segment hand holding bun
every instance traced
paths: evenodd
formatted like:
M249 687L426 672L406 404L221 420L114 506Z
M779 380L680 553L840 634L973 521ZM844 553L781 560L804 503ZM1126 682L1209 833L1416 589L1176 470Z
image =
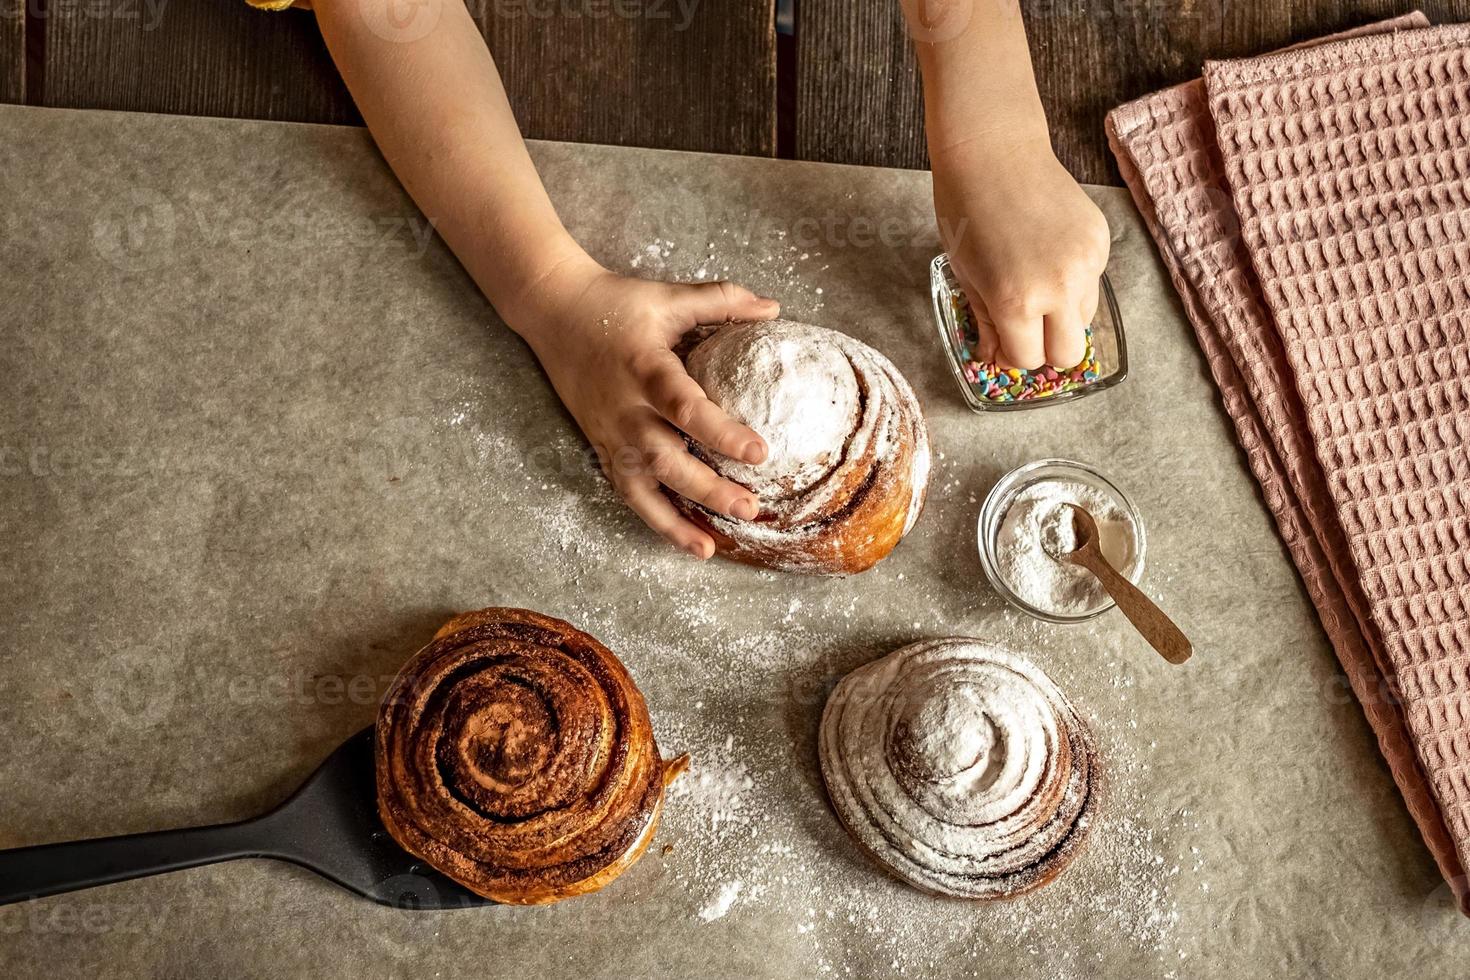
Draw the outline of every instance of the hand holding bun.
M930 462L927 432L920 407L909 385L885 357L861 342L832 330L781 320L726 325L696 343L685 356L689 374L728 416L764 437L770 452L760 465L739 461L691 442L690 451L720 475L755 492L761 514L751 522L721 514L681 497L674 498L681 510L714 537L718 551L738 560L781 570L847 574L865 570L886 556L914 524L924 501Z
M615 878L642 854L657 827L665 786L686 766L687 756L666 764L659 756L645 702L621 662L595 639L564 622L524 610L488 609L455 617L399 673L383 702L376 731L376 765L380 816L391 835L406 850L478 894L506 904L541 904L596 890Z

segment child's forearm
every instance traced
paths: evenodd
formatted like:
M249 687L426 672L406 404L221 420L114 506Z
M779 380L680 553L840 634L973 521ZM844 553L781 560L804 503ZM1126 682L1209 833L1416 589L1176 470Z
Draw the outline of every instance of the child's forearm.
M963 147L974 150L977 143L1010 151L1023 147L1049 148L1046 119L1036 86L1018 0L993 0L977 3L972 0L900 0L916 45L924 85L926 126L931 157L937 158Z
M1055 157L1033 71L1018 0L901 0L918 52L924 83L927 129L939 234L976 323L980 358L1008 368L1072 368L1086 356L1086 329L1098 304L1099 278L1106 264L1110 242L1106 219Z
M539 286L557 269L591 261L568 234L556 214L525 147L494 62L462 0L419 0L414 23L434 23L428 34L413 40L382 28L392 23L394 0L336 0L314 4L319 25L332 56L381 151L409 193L505 320L521 330Z

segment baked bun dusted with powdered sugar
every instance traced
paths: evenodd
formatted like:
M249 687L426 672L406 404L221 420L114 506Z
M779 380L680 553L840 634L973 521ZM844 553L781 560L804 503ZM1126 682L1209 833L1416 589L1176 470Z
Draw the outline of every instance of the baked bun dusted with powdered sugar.
M784 320L726 325L694 343L685 356L688 373L728 415L759 433L770 447L767 459L757 466L737 461L690 441L691 452L723 476L750 489L759 499L760 515L749 522L717 513L676 495L678 507L712 535L720 552L737 560L781 570L834 574L859 573L885 557L914 524L924 502L930 463L928 436L920 405L907 382L883 355L853 338L831 330Z
M1090 733L1071 703L1042 671L1015 655L972 639L950 638L914 643L852 672L838 684L826 704L818 736L822 775L837 815L860 846L899 878L926 892L973 899L1008 898L1039 887L1054 879L1080 851L1098 805L1099 769Z

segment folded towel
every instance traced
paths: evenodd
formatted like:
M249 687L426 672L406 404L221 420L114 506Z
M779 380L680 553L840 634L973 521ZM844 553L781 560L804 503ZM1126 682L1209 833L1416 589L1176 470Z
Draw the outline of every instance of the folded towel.
M1465 275L1469 272L1466 129L1470 127L1470 33L1459 27L1386 33L1428 24L1416 13L1317 45L1256 59L1210 63L1204 78L1122 106L1108 117L1109 141L1183 300L1253 471L1412 816L1463 909L1470 911L1464 871L1470 852L1470 643L1470 517L1470 381Z

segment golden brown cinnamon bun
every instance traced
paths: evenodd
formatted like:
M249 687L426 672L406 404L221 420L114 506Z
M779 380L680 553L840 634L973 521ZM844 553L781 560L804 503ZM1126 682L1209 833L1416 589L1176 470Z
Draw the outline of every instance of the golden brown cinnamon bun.
M903 881L930 893L977 899L1008 898L1042 886L1059 874L1078 852L1093 819L1100 775L1090 733L1070 702L1042 671L1018 657L975 640L953 638L914 643L852 672L839 683L827 702L820 727L819 748L823 777L836 812L854 839L874 858Z
M659 819L665 786L686 766L687 756L666 764L660 757L644 700L621 662L594 638L557 619L520 609L492 608L455 617L399 673L382 704L376 730L376 763L379 811L390 834L403 848L478 894L506 904L541 904L600 889L633 863L651 840Z
M928 436L920 405L907 382L883 355L851 337L823 328L782 320L725 325L695 343L684 357L690 375L727 414L758 432L770 446L767 460L758 466L737 461L690 441L690 451L721 475L755 492L761 515L749 522L714 512L677 495L672 496L682 511L711 534L720 552L734 559L781 570L842 574L864 571L889 554L916 521L925 499L930 463Z

